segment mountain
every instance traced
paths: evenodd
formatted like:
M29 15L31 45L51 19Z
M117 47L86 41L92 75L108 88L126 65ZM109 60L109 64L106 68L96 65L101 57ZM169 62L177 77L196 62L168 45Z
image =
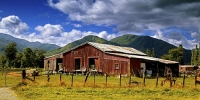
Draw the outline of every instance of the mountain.
M17 46L18 51L21 51L27 47L29 47L33 49L37 49L35 48L42 49L48 51L54 50L61 47L58 46L53 44L49 44L45 43L44 44L39 42L30 42L23 39L19 39L14 37L13 36L1 33L0 34L0 54L4 52L4 50L7 46L9 43L14 42L18 45Z
M145 53L147 49L152 50L153 47L154 49L155 57L160 57L165 54L168 54L168 51L173 48L175 48L177 47L173 45L166 42L162 40L153 38L149 36L138 36L130 34L125 34L127 35L120 36L115 38L109 41L115 43L116 43L122 46L135 48L136 49L141 51ZM184 62L189 63L191 62L191 50L188 50L184 49Z
M49 56L60 53L64 51L70 50L70 49L79 45L86 42L94 42L106 44L118 45L118 44L110 42L102 38L96 37L98 36L88 35L90 36L85 36L85 37L81 39L68 44L65 46L61 48L59 48L55 50L48 52L47 52L46 56Z
M93 35L87 36L81 39L68 44L65 46L61 48L59 48L50 52L49 53L48 51L46 56L49 56L60 53L64 51L68 50L85 42L93 42L109 44L114 45L122 46L127 47L131 47L141 51L145 53L147 49L152 50L152 48L154 48L154 52L156 57L160 57L165 54L168 54L168 51L173 48L175 48L177 47L173 45L166 42L162 40L156 39L149 36L140 36L128 34L122 36L120 36L113 39L109 41L106 40L98 37L96 36L91 36ZM184 62L189 63L190 63L191 53L191 51L189 50L185 50L184 53Z

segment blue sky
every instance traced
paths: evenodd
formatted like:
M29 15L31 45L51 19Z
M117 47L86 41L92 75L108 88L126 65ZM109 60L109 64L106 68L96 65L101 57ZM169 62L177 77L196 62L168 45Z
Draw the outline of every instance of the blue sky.
M44 43L58 44L56 45L63 46L69 43L82 38L88 35L95 35L108 40L125 34L146 35L159 39L163 40L177 46L181 44L187 49L191 49L198 45L200 41L200 0L0 0L0 33L8 34L13 36L19 38L25 39L32 42L37 41Z

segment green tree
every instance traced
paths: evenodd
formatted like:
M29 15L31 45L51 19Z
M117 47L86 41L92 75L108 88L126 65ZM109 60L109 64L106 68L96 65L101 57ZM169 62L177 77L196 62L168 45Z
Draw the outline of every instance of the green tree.
M152 48L151 57L155 57L154 48Z
M6 57L4 55L0 55L0 68L4 68L6 63Z
M34 67L34 61L33 52L31 48L27 48L23 50L23 55L21 59L21 68L32 67Z
M13 65L14 67L14 59L15 61L17 51L16 46L17 46L16 43L12 42L5 48L6 59L7 57L8 63L7 62L8 66L12 67Z
M44 57L45 59L44 53L45 55L46 51L41 49L37 49L33 50L35 58L34 60L34 64L36 68L40 67L38 68L43 68L44 62Z
M15 68L20 68L21 66L21 62L22 56L23 56L21 52L19 52L16 54L15 63Z
M163 55L161 58L169 60L171 60L179 62L179 64L184 64L184 59L183 61L184 55L183 57L184 53L184 50L182 46L183 45L179 45L179 47L178 48L174 48L169 50L168 54Z
M146 49L146 52L147 56L151 56L151 51L148 49Z
M196 44L196 48L190 51L192 52L191 63L193 65L200 65L200 47L198 48Z

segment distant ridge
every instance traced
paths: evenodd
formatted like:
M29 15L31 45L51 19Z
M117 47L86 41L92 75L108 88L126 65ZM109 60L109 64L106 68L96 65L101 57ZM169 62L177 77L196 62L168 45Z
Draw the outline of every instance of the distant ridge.
M26 40L22 39L19 39L7 34L0 33L0 53L3 53L4 51L4 50L9 43L14 42L17 44L17 49L20 51L22 51L24 48L29 47L33 49L37 49L35 48L42 49L48 51L54 50L58 48L60 48L60 47L54 44L50 44L37 42L30 42Z

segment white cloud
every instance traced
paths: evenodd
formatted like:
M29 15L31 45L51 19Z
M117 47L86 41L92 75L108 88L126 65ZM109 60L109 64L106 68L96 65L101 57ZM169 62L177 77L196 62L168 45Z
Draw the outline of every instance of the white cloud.
M44 26L38 26L34 29L40 32L43 36L55 36L59 37L60 35L64 30L62 26L60 25L55 25L47 24Z
M189 40L185 37L184 36L177 33L164 34L162 31L158 30L156 34L153 36L151 37L155 38L160 39L173 45L178 46L181 44L182 44L184 48L189 49L193 49L197 43L193 40Z
M119 32L120 31L128 32L133 31L138 32L147 28L152 29L158 30L162 28L165 28L171 25L181 26L188 27L192 24L196 26L200 25L196 22L200 22L198 10L199 12L199 6L200 2L190 1L192 2L180 1L179 1L178 5L177 2L171 0L171 1L164 3L162 3L166 1L160 0L95 0L95 2L92 0L57 0L56 4L53 0L48 0L48 3L51 7L59 10L68 15L71 20L80 21L87 24L104 25L116 25Z
M73 24L74 27L82 27L82 25L80 24Z
M39 32L35 33L37 32L29 33L27 32L29 27L28 26L26 23L22 22L18 16L16 16L12 15L4 18L3 17L0 23L0 33L3 33L11 35L15 37L27 40L31 42L35 42L37 41L42 43L46 43L55 44L61 46L67 45L67 44L79 39L80 39L88 35L93 35L98 36L105 39L109 39L108 40L113 38L117 36L114 34L109 34L105 31L99 32L100 33L89 31L83 31L72 29L71 31L67 32L65 32L63 27L61 25L57 24L58 25L47 24L43 26L40 25L35 27L35 30Z
M10 16L3 18L2 19L0 23L0 29L5 31L6 30L8 31L6 33L11 35L15 35L26 34L26 33L29 28L29 27L26 23L22 22L18 16L10 15L12 16Z

